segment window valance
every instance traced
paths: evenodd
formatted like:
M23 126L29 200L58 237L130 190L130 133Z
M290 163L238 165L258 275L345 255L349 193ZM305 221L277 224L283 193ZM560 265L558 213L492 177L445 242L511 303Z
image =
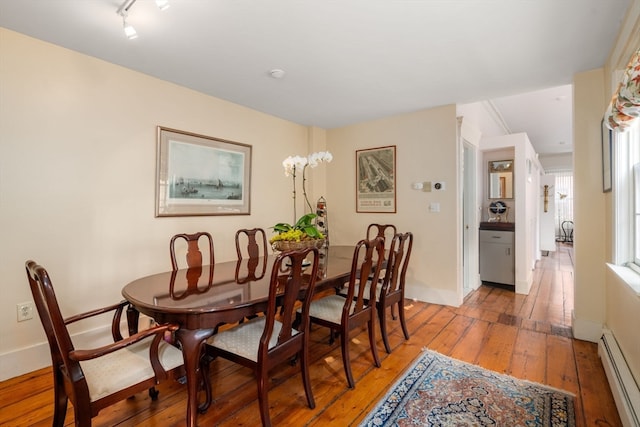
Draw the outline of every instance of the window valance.
M632 122L640 117L640 48L632 56L626 69L622 80L607 109L605 116L605 122L608 127L613 130L624 131L632 124Z

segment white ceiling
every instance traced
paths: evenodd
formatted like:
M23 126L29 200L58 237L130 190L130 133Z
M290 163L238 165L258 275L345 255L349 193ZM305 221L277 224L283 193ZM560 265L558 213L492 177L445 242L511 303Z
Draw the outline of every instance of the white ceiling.
M123 36L122 19L115 13L122 2L118 0L0 0L0 26L25 34L304 125L313 125L328 129L377 118L444 105L490 101L512 132L525 131L540 154L571 151L571 83L574 73L604 66L630 0L224 0L172 0L170 9L160 12L152 0L139 0L130 8L128 20L137 30L139 38L130 41ZM282 80L270 77L272 68L286 71Z

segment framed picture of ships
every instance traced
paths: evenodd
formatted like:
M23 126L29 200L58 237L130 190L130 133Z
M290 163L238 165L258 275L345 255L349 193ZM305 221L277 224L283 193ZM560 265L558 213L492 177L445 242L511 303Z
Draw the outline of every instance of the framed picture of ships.
M237 215L250 215L251 145L221 139L162 127L157 128L156 200L155 217L172 216Z

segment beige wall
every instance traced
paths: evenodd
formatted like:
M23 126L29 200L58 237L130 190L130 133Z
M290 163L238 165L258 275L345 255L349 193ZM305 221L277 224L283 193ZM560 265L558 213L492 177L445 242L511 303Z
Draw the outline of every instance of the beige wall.
M4 325L0 338L0 379L50 363L48 349L41 345L45 338L37 316L31 321L16 323L16 304L32 300L24 271L24 262L32 257L50 271L64 314L72 314L121 300L121 287L135 278L169 268L168 239L174 233L207 230L214 236L217 260L235 258L234 231L242 227L269 227L292 216L290 181L283 173L282 160L291 154L308 154L307 141L315 150L324 147L324 130L310 129L49 44L4 29L0 29L0 251L0 276L3 296L0 300L0 323ZM156 129L158 125L174 128L253 145L251 216L154 218L154 193L156 146ZM316 168L329 170L333 164Z
M457 167L458 149L456 138L457 123L455 105L441 107L327 131L327 146L334 155L334 170L343 171L326 177L331 198L328 203L331 242L340 243L352 242L363 237L369 222L394 223L400 231L409 230L414 233L414 243L411 263L407 281L407 296L426 301L455 305L461 304L460 234L461 230L461 200ZM397 214L355 213L355 150L396 144L397 164ZM443 181L447 184L445 191L425 192L411 189L412 182ZM429 203L440 203L440 212L434 213L429 211Z
M309 190L311 203L323 194L327 198L332 243L351 243L361 238L368 222L395 222L401 230L412 230L416 235L410 279L412 297L455 305L461 303L459 260L460 225L455 106L448 106L331 131L304 127L0 28L0 227L0 270L4 294L0 302L0 320L4 326L0 339L0 380L50 364L49 353L39 320L16 323L16 304L32 300L23 268L26 259L34 259L46 266L52 276L63 312L68 315L121 300L121 287L132 279L168 268L168 239L174 233L207 230L214 236L217 260L234 258L233 234L237 228L258 226L268 228L276 222L292 220L291 179L284 176L282 162L286 156L330 149L335 161L309 171ZM251 216L154 218L154 192L156 149L156 129L159 125L253 145ZM397 144L397 214L355 214L355 149ZM446 181L448 190L436 194L411 190L412 181ZM72 331L80 339L92 340L93 330L104 328L106 318ZM440 202L441 213L428 213L428 202ZM305 208L298 197L298 216Z
M577 74L574 78L574 222L575 286L574 334L577 338L595 341L599 339L605 318L604 290L607 237L606 214L605 195L602 191L601 137L600 126L605 107L604 86L604 74L602 69Z

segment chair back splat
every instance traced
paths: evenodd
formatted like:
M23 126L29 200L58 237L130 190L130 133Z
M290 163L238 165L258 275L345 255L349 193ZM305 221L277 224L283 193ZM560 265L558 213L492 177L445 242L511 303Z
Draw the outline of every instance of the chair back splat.
M301 250L280 253L277 257L271 273L268 302L265 314L214 335L207 341L206 352L211 358L222 357L253 369L256 375L260 413L263 426L271 426L268 398L269 370L279 364L289 361L296 356L300 357L303 384L309 408L315 407L309 376L308 334L309 328L309 309L318 273L319 253L317 248L308 248ZM302 305L297 308L302 294ZM204 365L205 376L209 368ZM297 309L301 311L299 315L295 315Z
M26 261L25 266L29 284L49 345L51 354L54 389L54 408L53 427L64 426L68 400L72 401L76 426L91 426L91 420L102 409L147 389L154 401L158 396L153 386L163 380L183 375L183 360L181 351L162 340L164 332L177 330L177 325L160 325L124 338L120 333L120 323L124 309L129 305L126 301L66 318L62 316L48 272L34 261ZM108 312L114 312L111 331L113 343L94 349L75 349L66 325Z
M241 229L236 232L235 243L238 258L236 268L236 279L237 283L241 284L262 279L266 273L267 267L267 258L268 252L266 234L264 230L260 228L252 229ZM260 259L262 259L262 263L259 269Z
M366 239L371 240L377 237L382 237L385 242L385 248L389 249L391 241L393 237L397 232L396 226L392 224L383 224L371 223L367 228Z
M177 259L177 251L178 253L177 243L179 239L185 241L187 245L186 254L186 267L201 267L205 259L210 266L215 264L213 237L207 232L199 232L191 234L177 234L172 237L170 241L170 253L172 265L172 269L176 270L180 268L180 264ZM204 258L199 246L199 242L202 237L206 240L208 251L208 258Z
M247 258L257 258L267 254L267 242L265 230L261 228L254 228L252 229L241 229L236 232L235 242L238 259ZM241 250L245 247L246 251Z

